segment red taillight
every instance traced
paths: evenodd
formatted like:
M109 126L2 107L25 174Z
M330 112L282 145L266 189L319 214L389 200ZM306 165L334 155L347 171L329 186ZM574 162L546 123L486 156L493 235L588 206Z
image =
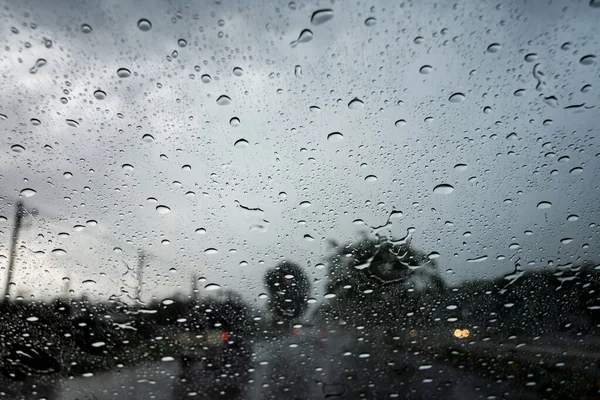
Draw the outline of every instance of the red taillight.
M300 335L301 331L300 328L294 328L293 333L295 335Z
M228 332L223 332L222 331L221 336L222 341L228 341L230 336Z

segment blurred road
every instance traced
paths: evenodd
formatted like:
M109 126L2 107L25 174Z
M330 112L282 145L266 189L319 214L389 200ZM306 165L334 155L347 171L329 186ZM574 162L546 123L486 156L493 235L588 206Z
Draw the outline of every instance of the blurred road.
M47 398L78 400L122 400L199 398L218 399L312 399L326 398L345 399L365 398L442 399L537 399L537 395L514 387L511 383L499 381L493 378L469 372L437 362L432 362L424 355L412 354L381 344L374 346L349 334L337 334L327 338L291 336L255 344L252 362L241 365L229 365L218 371L207 370L201 366L182 369L176 361L153 363L94 376L62 380L57 386L55 393Z

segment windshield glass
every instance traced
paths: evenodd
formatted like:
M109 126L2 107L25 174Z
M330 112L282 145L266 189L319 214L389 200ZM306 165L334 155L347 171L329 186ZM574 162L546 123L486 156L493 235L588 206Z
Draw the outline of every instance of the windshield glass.
M0 398L31 399L247 399L313 398L588 399L600 397L600 274L599 209L600 139L600 2L596 0L508 2L364 1L83 1L0 0L0 146L0 297Z

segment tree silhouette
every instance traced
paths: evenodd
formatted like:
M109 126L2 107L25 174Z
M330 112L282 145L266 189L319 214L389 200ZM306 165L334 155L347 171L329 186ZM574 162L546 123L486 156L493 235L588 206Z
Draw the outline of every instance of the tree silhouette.
M422 320L431 320L438 308L431 306L434 301L440 302L440 297L445 291L445 283L439 275L435 261L411 246L409 237L393 242L384 237L369 237L365 235L361 240L338 246L327 260L329 270L326 288L329 294L336 295L334 299L320 308L317 317L329 320L342 320L353 324L374 327L398 326L398 322L402 322L407 314L416 315Z
M307 276L299 265L286 261L284 261L265 273L264 282L270 295L269 307L272 315L282 321L289 321L300 318L306 310L307 306L307 300L310 289L310 283Z

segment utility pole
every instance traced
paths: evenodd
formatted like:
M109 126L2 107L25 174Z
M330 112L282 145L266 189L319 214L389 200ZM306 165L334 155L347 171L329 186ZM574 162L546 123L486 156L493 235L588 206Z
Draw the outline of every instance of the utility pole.
M8 266L6 279L4 293L4 300L8 299L10 295L10 287L13 275L14 265L16 257L18 240L19 235L22 224L22 218L24 213L24 209L22 201L18 201L16 207L11 243Z
M143 269L145 265L145 254L141 249L139 250L138 251L138 257L137 278L137 282L136 297L140 302L142 298L140 298L142 290L143 278Z

